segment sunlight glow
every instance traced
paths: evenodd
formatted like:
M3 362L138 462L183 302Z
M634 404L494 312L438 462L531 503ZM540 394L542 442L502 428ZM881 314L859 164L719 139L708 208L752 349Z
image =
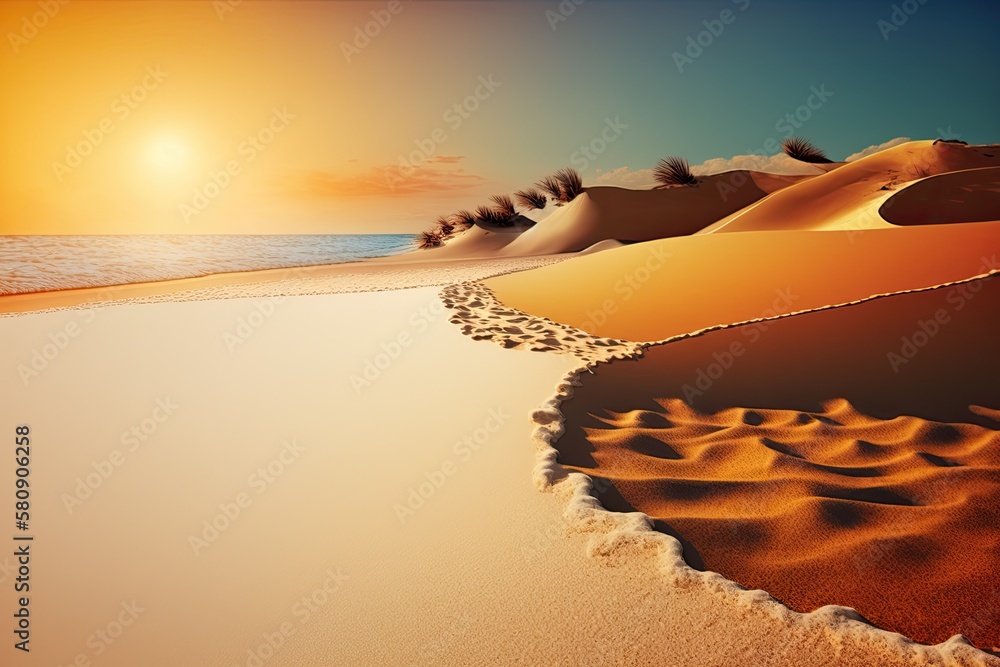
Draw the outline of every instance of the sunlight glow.
M189 163L190 153L187 146L181 141L173 137L160 137L149 144L146 154L148 164L159 172L166 174L175 174L183 170Z

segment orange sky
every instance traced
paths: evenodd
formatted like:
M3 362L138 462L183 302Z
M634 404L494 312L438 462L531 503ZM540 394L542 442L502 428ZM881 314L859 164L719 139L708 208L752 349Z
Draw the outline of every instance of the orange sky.
M433 144L417 167L403 172L394 167L402 150L416 149L414 138L443 124L419 112L405 124L392 117L400 108L394 87L370 82L374 66L396 54L374 42L351 64L339 47L355 25L364 25L370 6L356 3L243 3L220 15L213 2L69 2L43 22L38 3L3 4L1 30L8 37L0 64L3 126L0 174L3 202L3 233L218 233L414 231L436 215L483 200L487 178L465 172L462 156L449 155L447 143ZM24 18L45 24L34 34ZM472 93L478 84L472 76L464 86ZM403 11L392 19L400 23L407 17Z

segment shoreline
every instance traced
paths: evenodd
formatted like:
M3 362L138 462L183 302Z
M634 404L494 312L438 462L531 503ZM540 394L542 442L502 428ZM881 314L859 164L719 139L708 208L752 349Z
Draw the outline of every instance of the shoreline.
M400 260L403 255L367 259L343 263L248 271L215 273L195 277L94 287L89 287L0 295L0 317L34 312L86 307L97 304L200 300L205 299L291 296L301 294L325 294L378 291L444 285L494 276L554 264L574 256L569 254L521 258L412 259Z

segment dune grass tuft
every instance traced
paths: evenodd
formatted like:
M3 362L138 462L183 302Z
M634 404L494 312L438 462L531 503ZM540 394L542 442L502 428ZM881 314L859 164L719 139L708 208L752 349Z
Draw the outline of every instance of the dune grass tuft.
M666 158L659 160L653 171L654 179L660 184L664 186L691 186L697 184L698 180L692 172L689 164L687 160L682 157L671 156Z

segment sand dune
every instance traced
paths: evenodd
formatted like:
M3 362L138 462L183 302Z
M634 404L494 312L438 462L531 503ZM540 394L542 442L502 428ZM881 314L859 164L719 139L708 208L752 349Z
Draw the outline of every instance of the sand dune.
M636 190L606 186L590 187L574 201L558 210L505 248L502 254L531 255L578 251L602 240L640 241L691 234L725 216L758 200L767 194L756 182L748 171L735 171L706 177L696 186L646 190ZM726 196L720 196L720 187Z
M699 232L703 234L724 231L864 229L884 227L889 225L878 213L878 208L903 184L932 175L961 170L1000 166L1000 149L996 146L966 146L947 142L915 141L900 145L843 165L829 172L770 195L756 205L732 214Z
M624 512L639 510L654 518L658 529L679 538L690 565L718 572L748 588L760 588L803 613L827 604L852 606L876 625L931 644L961 632L980 647L997 650L1000 616L995 615L1000 587L1000 409L996 341L1000 336L1000 276L951 287L870 300L865 303L776 320L752 343L744 328L725 329L651 348L640 361L617 361L599 368L562 407L567 430L557 443L561 463L598 479L596 494L606 508Z
M518 233L504 233L488 231L479 227L473 227L461 233L441 247L424 250L416 251L405 256L417 260L432 260L462 258L484 258L497 256L498 252L518 238ZM379 261L388 261L388 258L379 258Z
M650 342L712 326L851 301L877 294L926 287L982 274L1000 265L1000 223L972 223L943 226L925 226L836 233L803 231L700 235L633 245L583 257L534 271L486 280L487 284L506 305L608 337Z
M987 167L936 175L917 182L889 197L879 209L880 215L893 225L944 224L1000 220L1000 167Z
M414 254L429 257L533 256L581 251L605 240L632 242L691 234L777 190L811 177L805 176L785 176L739 170L703 177L698 186L640 190L603 186L589 187L571 203L551 211L529 213L527 217L540 222L521 234L491 233L475 228L459 235L443 247Z

